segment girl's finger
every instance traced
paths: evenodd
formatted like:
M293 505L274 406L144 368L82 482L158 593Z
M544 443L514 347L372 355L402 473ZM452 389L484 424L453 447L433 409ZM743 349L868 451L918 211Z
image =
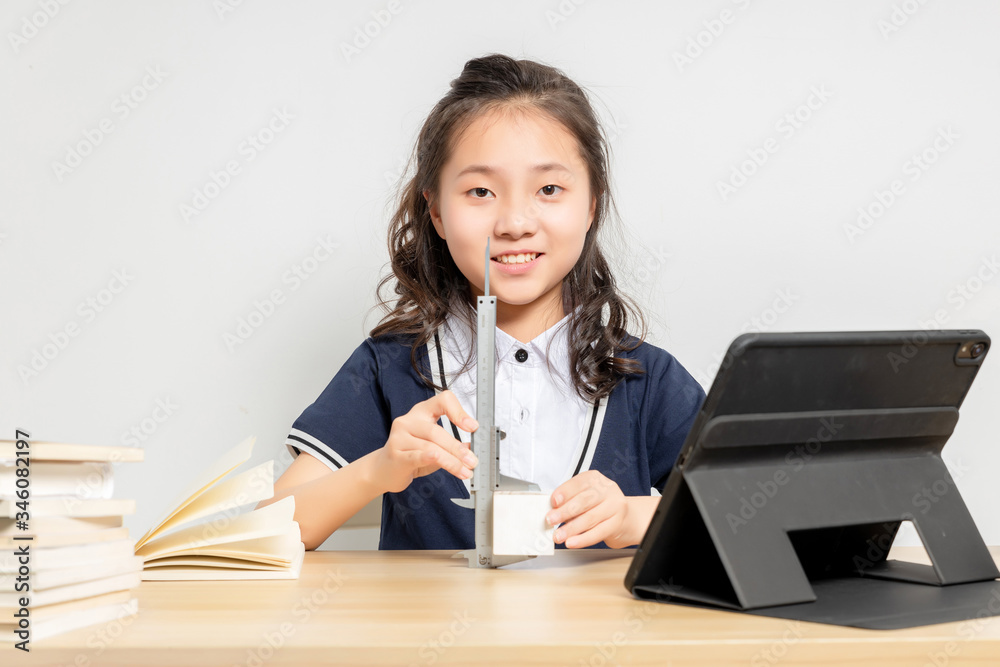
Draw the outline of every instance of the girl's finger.
M450 435L439 424L422 422L415 425L411 431L411 436L417 440L416 445L422 448L431 448L435 452L437 464L452 474L463 479L471 477L471 470L478 462L474 454L462 443Z
M597 490L592 487L587 487L567 500L559 507L550 511L547 515L556 518L555 522L550 521L550 524L568 521L584 513L600 504L601 497Z
M565 542L566 548L581 548L594 545L612 536L611 530L613 525L606 519L589 530L582 533L568 537Z
M598 505L590 510L574 516L557 528L557 532L561 532L563 536L563 541L572 536L583 533L589 530L613 517L614 513L611 508L603 505Z
M470 432L475 431L478 427L478 422L465 412L454 393L450 390L444 390L439 394L417 405L423 406L423 411L425 415L435 422L442 416L447 416L450 421L463 430Z

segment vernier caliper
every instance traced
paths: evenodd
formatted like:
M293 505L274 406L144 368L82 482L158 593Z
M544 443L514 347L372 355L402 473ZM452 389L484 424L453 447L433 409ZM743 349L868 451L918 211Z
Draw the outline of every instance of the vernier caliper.
M472 434L472 449L479 462L470 481L471 493L468 499L451 499L460 506L475 510L475 548L456 554L467 558L469 567L493 568L534 558L534 555L494 555L493 548L494 491L541 491L537 484L502 475L499 469L499 444L505 435L495 423L495 335L497 298L489 295L490 252L488 238L485 256L485 284L484 295L477 298L477 420L480 426Z

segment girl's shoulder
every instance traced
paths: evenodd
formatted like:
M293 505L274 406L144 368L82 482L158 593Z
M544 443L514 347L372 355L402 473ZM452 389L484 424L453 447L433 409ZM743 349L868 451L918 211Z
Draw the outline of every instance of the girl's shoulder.
M654 370L665 370L675 366L683 368L678 360L668 351L645 340L641 340L634 336L629 336L623 340L624 347L619 354L623 357L639 361L648 372Z
M396 369L404 369L410 366L411 354L416 339L416 335L408 334L391 333L368 337L361 343L356 351L370 358L377 368L384 372Z
M393 333L366 337L354 354L362 354L368 361L376 375L385 383L394 383L399 382L424 384L423 377L430 377L431 372L426 344L416 345L417 334L408 334Z
M416 339L416 334L391 333L387 333L376 336L369 336L363 341L362 345L367 346L373 350L380 352L392 353L399 348L411 349Z
M631 336L626 341L628 349L622 350L620 356L638 361L644 372L639 375L626 376L626 382L642 386L649 390L657 390L672 394L682 390L693 397L705 396L704 390L694 377L672 353L645 340L640 342L638 338Z

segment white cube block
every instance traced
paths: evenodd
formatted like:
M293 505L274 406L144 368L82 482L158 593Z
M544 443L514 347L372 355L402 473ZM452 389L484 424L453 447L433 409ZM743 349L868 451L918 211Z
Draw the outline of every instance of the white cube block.
M551 508L551 493L545 492L499 492L493 493L493 553L499 555L554 555L555 546L553 540L555 526L549 526L545 518Z

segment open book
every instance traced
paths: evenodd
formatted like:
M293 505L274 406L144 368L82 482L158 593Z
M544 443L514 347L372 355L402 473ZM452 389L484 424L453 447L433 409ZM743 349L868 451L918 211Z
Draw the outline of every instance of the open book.
M290 579L298 578L304 554L299 527L294 520L294 497L290 496L261 509L240 513L238 507L273 497L274 461L268 461L224 481L221 480L250 458L255 438L248 438L205 469L171 505L165 515L136 543L135 554L144 558L143 580Z

